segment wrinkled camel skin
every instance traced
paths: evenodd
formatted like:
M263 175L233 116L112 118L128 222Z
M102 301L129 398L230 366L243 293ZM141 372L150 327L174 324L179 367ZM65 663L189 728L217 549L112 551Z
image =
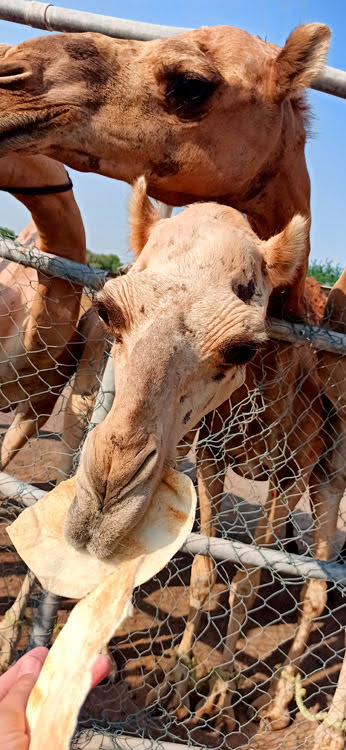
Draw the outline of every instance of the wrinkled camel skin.
M2 45L0 67L0 155L15 151L43 153L82 171L93 171L132 183L141 173L146 175L150 195L170 205L182 205L198 200L217 200L246 213L252 228L264 240L283 229L296 212L310 217L310 185L304 154L306 135L306 105L302 89L310 84L322 69L329 42L330 30L323 24L307 24L294 30L282 49L234 27L205 27L171 38L143 42L114 39L93 33L56 35L32 39L13 47ZM304 286L309 248L307 231L306 250L294 283L286 296L278 292L271 300L271 313L281 314L283 304L285 314L299 316L304 312Z
M47 420L61 391L74 371L82 349L82 337L77 333L76 328L80 312L81 287L59 278L48 277L31 268L25 268L19 264L3 262L0 277L1 288L0 311L1 352L0 373L1 382L0 409L15 409L14 421L4 437L1 449L1 463L3 469L22 446ZM84 226L71 189L67 192L48 195L16 196L32 213L33 221L23 232L18 241L30 244L34 243L41 251L69 257L83 263L86 259ZM64 184L67 180L66 171L62 164L44 156L24 156L20 154L13 154L0 159L0 184L12 187L35 187Z

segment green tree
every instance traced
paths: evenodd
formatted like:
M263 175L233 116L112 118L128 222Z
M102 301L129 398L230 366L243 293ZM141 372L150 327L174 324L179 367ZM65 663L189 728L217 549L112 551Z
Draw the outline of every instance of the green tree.
M321 261L312 261L308 268L308 276L312 276L316 279L322 284L331 285L331 286L336 282L340 275L343 269L340 264L334 264L328 259L323 262Z
M9 229L5 227L1 227L0 225L0 237L4 239L9 239L14 240L16 236L14 231Z
M88 250L87 251L87 264L90 266L112 272L112 273L116 273L121 263L117 255L113 254L102 254L94 253Z

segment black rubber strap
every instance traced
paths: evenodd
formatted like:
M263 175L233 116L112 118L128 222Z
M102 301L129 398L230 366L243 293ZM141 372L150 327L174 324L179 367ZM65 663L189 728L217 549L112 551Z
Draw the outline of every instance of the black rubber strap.
M46 195L66 192L72 189L73 185L72 181L68 175L68 182L63 184L53 186L29 187L4 187L0 186L0 191L2 191L16 195Z

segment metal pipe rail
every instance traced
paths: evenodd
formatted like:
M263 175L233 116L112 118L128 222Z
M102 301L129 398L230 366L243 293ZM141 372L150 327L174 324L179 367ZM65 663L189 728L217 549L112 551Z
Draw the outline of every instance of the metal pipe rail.
M273 339L292 343L296 343L297 341L310 343L311 347L317 350L329 351L341 355L346 355L346 335L327 329L301 323L296 323L281 319L267 318L269 336Z
M47 494L45 490L41 490L36 486L23 481L0 470L0 494L4 500L16 500L26 507L28 507L35 504L37 500Z
M209 556L218 561L231 561L238 565L272 569L281 576L298 576L304 579L313 578L320 580L331 581L346 586L346 564L342 564L314 559L305 555L289 554L280 550L261 547L221 538L216 538L205 536L195 533L191 533L180 550L194 556L198 554Z
M191 532L180 551L193 555L200 554L211 557L215 560L222 561L229 561L242 566L246 565L254 567L268 568L283 576L287 575L308 578L330 581L346 586L346 564L327 562L311 558L305 555L288 554L280 550L261 547L221 538L214 538ZM32 505L46 493L32 485L28 484L8 475L4 472L0 472L0 493L5 495L6 499L16 499L26 506Z
M91 31L101 33L115 38L132 39L146 41L158 38L175 36L180 33L191 30L187 28L166 26L129 20L58 7L50 3L45 3L34 0L0 0L0 19L27 25L40 29L52 31L79 32ZM309 87L331 95L346 98L346 72L326 65L324 70Z
M43 252L37 249L24 246L13 240L0 238L0 257L26 266L35 268L43 273L65 279L96 291L101 288L109 276L108 272L100 269L96 269L59 256ZM330 351L341 355L346 354L346 335L330 330L303 324L269 318L268 323L269 334L272 338L293 343L300 341L305 341L318 350ZM119 275L126 272L129 264L119 267Z
M101 269L90 268L89 266L52 254L43 252L35 248L30 248L19 243L14 240L0 238L0 257L18 263L27 267L31 267L45 274L65 279L82 285L92 290L98 290L103 286L108 276L108 272ZM66 254L68 253L68 249L66 249Z
M116 38L131 39L146 41L157 38L173 36L191 29L187 28L166 26L123 19L111 16L107 16L65 8L56 7L52 4L30 0L0 0L0 19L27 25L44 30L66 32L83 32L88 31L100 33Z
M201 746L190 745L177 743L173 743L162 740L154 740L147 738L129 736L122 734L118 736L114 736L110 737L100 732L95 732L92 737L90 733L86 731L79 735L77 739L73 741L72 746L73 750L202 750ZM203 745L204 750L207 750L208 746Z

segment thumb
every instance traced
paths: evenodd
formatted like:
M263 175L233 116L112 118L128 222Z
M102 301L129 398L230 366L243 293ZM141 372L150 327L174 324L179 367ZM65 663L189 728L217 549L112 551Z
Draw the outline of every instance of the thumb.
M10 689L5 697L0 704L0 743L2 750L28 750L29 744L29 739L27 730L26 715L25 711L29 696L37 680L37 674L32 673L21 676Z
M37 674L33 673L29 673L19 677L15 684L10 689L0 705L0 715L7 710L7 713L13 709L19 712L25 711L29 696L37 680Z
M37 680L42 668L42 663L36 657L34 652L28 652L20 661L16 680L7 693L5 697L0 704L0 712L3 707L9 707L14 702L18 707L21 710L25 709L30 693Z

